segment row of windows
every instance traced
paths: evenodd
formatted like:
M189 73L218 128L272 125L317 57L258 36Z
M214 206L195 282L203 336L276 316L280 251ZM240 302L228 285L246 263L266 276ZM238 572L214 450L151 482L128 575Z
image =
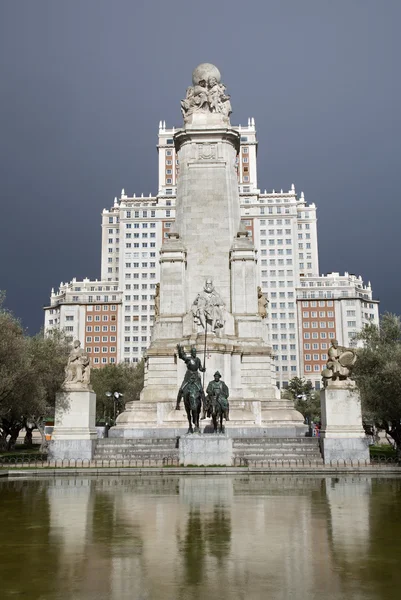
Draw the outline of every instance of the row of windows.
M125 336L124 338L124 342L131 342L129 341L138 342L139 340L139 336L132 336L132 340L131 341L131 336ZM141 336L141 342L147 342L148 339L147 336Z
M310 328L308 327L316 328L320 327L321 328L334 328L335 326L334 321L328 321L327 323L324 321L319 322L315 321L311 322L305 321L307 322L303 322L303 328Z
M312 349L314 350L318 350L319 348L319 343L313 343L312 345ZM321 343L320 346L321 349L326 350L327 350L328 343ZM311 348L311 344L309 343L305 343L304 345L304 349L306 350L310 350Z
M305 332L303 336L305 340L306 339L318 339L320 336L320 339L325 339L329 338L330 339L334 339L335 337L335 333L331 332L330 331L327 335L324 331L319 333L315 332L311 334L309 332Z
M294 298L294 292L279 292L278 295L279 298ZM277 297L277 292L271 292L270 294L270 298L272 299L276 299Z
M331 300L327 301L321 300L317 301L303 301L301 305L305 308L309 308L309 306L313 308L318 307L316 306L323 307L327 306L329 307L333 307L333 301Z
M303 313L303 318L315 318L319 317L317 311L311 311L313 312L305 311ZM319 311L319 316L320 318L329 317L334 317L334 312L332 311L327 311L327 313L323 311Z
M131 278L135 279L139 279L140 276L140 274L142 279L148 279L148 275L149 275L149 279L155 279L156 277L156 273L132 273L126 273L125 275L126 279L131 279Z
M140 350L142 353L146 352L147 348L148 347L142 347L139 349L139 347L132 347L132 349L129 347L124 347L124 353L130 353L131 351L136 353Z
M86 331L90 333L90 332L94 331L95 332L100 332L102 329L103 332L107 331L107 327L103 326L101 330L101 327L99 326L94 326L92 329L92 326L87 326L86 329ZM110 326L110 330L111 332L115 332L116 330L116 326Z
M321 372L322 368L324 368L324 366L318 364L314 364L316 365L313 365L313 371L316 372ZM305 371L307 372L311 372L312 370L312 365L305 365Z
M107 336L102 336L102 342L108 342L108 341L112 342L116 342L116 336L110 336L110 338ZM100 336L94 336L93 338L93 342L96 343L96 342L100 342ZM92 343L92 336L87 336L86 339L86 343Z
M281 269L277 271L275 270L270 270L270 276L276 277L277 275L279 276L283 276L284 278L285 274L284 269ZM293 276L293 270L291 269L287 269L286 271L286 275L289 276ZM268 275L267 270L262 270L261 273L262 277L267 277Z
M288 355L281 355L281 360L283 361L287 361L288 359ZM296 355L290 355L290 361L296 361L297 358Z
M288 302L287 304L287 308L292 309L294 309L295 305L294 302ZM279 304L279 308L281 309L285 309L286 307L286 303L284 302L280 302ZM277 308L277 304L276 302L272 302L270 305L270 306L272 309L276 309Z
M144 322L148 321L148 315L144 314L142 314L141 317L141 321ZM124 321L126 322L130 322L131 320L131 316L129 315L125 315L124 317ZM137 321L139 320L139 316L137 315L133 315L132 317L132 321ZM149 315L149 320L152 321L154 320L154 315Z
M103 347L100 349L100 347L94 347L93 350L94 353L100 353L101 350L101 352L104 353L115 353L116 351L116 347ZM86 351L88 354L92 353L92 347L88 347L87 346Z
M287 350L287 344L281 344L281 350ZM290 344L290 350L296 350L296 345L294 344ZM277 350L279 349L279 345L277 344L272 346L273 350Z
M268 283L266 281L266 287L274 288L279 287L279 288L288 287L294 287L294 281L292 280L286 280L288 281L281 280L277 281L273 280Z
M327 354L322 353L320 357L319 354L313 354L313 359L314 361L323 360L327 361ZM312 354L305 354L305 360L308 361L312 360L311 355Z
M155 262L151 262L148 264L147 262L137 263L139 262L136 262L132 263L125 263L125 268L140 268L141 265L141 268L154 268L156 267L156 263Z
M273 219L269 219L268 218L267 223L269 226L274 225L283 225L283 219L276 219L278 220ZM284 221L284 225L290 225L291 223L291 219L285 219ZM261 226L265 226L266 224L266 220L262 219L264 220L260 220L260 224Z
M292 266L293 262L292 261L292 259L270 259L269 260L268 262L270 266L276 266L276 264L279 266L284 266L285 263L288 266ZM267 259L262 259L261 263L263 267L264 266L267 266ZM266 250L260 252L262 256L266 256L267 254Z
M100 312L102 309L105 313L106 312L110 309L112 311L116 311L118 306L114 305L106 305L100 306L102 305L97 305L95 306L87 306L87 311L91 312L93 309L97 312ZM89 295L89 301L91 302L93 297ZM100 301L100 297L96 297L96 301Z
M101 360L97 357L94 357L93 359L93 363L96 364L107 364L108 362L111 364L117 363L115 357L102 357Z
M138 233L126 233L126 239L132 239L132 238L136 239L140 238L140 234ZM155 232L151 232L149 235L148 232L142 232L141 237L144 238L148 238L148 237L152 238L156 238L156 234ZM109 243L111 243L110 240ZM127 248L127 243L126 246Z
M133 229L138 229L142 228L143 229L147 229L149 224L149 228L156 228L156 222L136 222L134 223L128 223L125 225L126 229L130 229L135 228ZM113 232L113 230L110 231Z
M279 229L273 230L275 229L269 229L268 231L268 235L270 236L279 235L283 235L283 229ZM285 229L285 235L290 235L292 234L292 230L290 229ZM259 231L261 236L266 236L266 229L264 229Z
M149 286L149 289L154 290L156 286L156 284L152 283L153 284L142 283L141 285L141 289L143 290L147 290ZM139 284L125 284L125 289L128 290L134 289L135 290L139 290Z
M269 249L268 255L271 256L284 256L284 249L276 249L278 250L273 249ZM286 249L285 251L285 255L289 256L292 255L292 250L290 249ZM266 256L267 255L267 251L265 250L261 250L261 254L262 256Z
M296 338L295 334L291 333L289 334L288 335L288 339L291 340L295 340ZM284 333L280 334L280 339L283 341L287 340L287 334L282 334ZM274 341L279 339L279 334L272 334L272 340L274 340Z
M104 322L105 322L109 321L109 315L103 315L101 319L100 315L95 315L94 320L93 318L92 315L87 315L87 320L88 322L92 322L93 320L96 322L100 322L102 320ZM117 321L116 320L116 315L110 315L110 321Z

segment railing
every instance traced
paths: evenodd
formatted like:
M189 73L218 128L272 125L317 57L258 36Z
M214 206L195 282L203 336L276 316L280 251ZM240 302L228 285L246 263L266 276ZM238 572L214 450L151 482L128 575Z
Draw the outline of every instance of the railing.
M270 459L263 460L257 459L253 460L241 457L235 457L233 464L234 467L265 468L269 469L286 468L333 468L352 467L356 468L361 467L393 466L401 468L401 462L395 457L374 457L369 460L347 460L341 459L324 463L322 459L296 459L290 460L280 459L268 460Z
M39 469L70 468L89 469L118 468L180 467L180 461L178 456L166 456L159 458L146 455L140 458L120 459L60 459L54 460L43 457L24 457L14 458L0 457L0 468L13 469L30 468ZM321 459L305 459L291 460L279 459L271 460L249 459L235 456L232 467L275 470L280 469L314 469L347 468L386 468L390 467L401 468L401 463L396 457L375 457L370 460L337 460L324 464Z
M140 458L120 459L57 459L30 457L10 458L4 457L0 457L0 467L7 468L135 468L158 467L180 467L179 458L174 456L168 456L160 458L156 458L151 456L145 456Z

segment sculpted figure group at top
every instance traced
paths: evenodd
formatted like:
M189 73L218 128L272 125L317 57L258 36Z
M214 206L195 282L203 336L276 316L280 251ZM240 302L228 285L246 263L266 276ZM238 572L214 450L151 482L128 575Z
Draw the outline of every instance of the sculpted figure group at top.
M213 65L205 63L195 69L192 76L193 86L187 87L186 97L181 102L181 109L185 122L188 121L190 116L196 112L203 112L220 113L228 120L232 110L230 100L230 96L225 93L226 87L221 82L221 76L219 70Z

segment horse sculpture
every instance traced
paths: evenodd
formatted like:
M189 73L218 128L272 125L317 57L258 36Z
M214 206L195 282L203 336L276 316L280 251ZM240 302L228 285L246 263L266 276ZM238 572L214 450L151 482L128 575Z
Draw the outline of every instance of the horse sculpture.
M194 386L188 386L183 392L183 396L184 404L189 424L188 433L200 433L199 422L200 414L201 410L202 398L202 392Z
M188 433L200 432L199 423L199 419L201 407L203 396L204 398L202 384L199 373L205 371L205 367L202 367L201 360L197 357L195 347L192 347L189 355L185 353L184 349L181 345L177 345L178 357L186 363L187 369L184 379L178 393L176 406L176 410L180 410L180 401L183 398L189 424Z
M227 419L228 415L228 411L224 405L226 403L226 399L222 402L219 401L219 395L217 395L212 402L211 414L213 425L213 433L224 433L225 429L223 425L223 418Z
M212 418L214 433L223 433L225 429L223 425L223 418L229 421L229 405L228 401L229 391L227 386L221 379L221 375L217 370L214 376L214 380L209 383L207 390L207 412Z

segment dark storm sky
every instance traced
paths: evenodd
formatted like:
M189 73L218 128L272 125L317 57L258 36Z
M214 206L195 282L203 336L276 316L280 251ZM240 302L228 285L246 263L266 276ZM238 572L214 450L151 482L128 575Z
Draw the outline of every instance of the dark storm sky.
M232 124L246 124L248 117L255 117L259 142L258 175L260 188L288 190L292 183L318 206L320 272L348 270L372 281L375 296L381 300L381 311L401 312L400 250L401 58L400 26L401 4L398 0L203 0L199 2L176 0L0 0L0 289L7 290L7 304L34 334L43 323L42 306L48 302L51 287L75 277L100 277L100 213L124 187L128 193L157 193L157 131L160 118L170 126L181 126L179 103L191 81L192 68L203 61L217 64L233 100Z

